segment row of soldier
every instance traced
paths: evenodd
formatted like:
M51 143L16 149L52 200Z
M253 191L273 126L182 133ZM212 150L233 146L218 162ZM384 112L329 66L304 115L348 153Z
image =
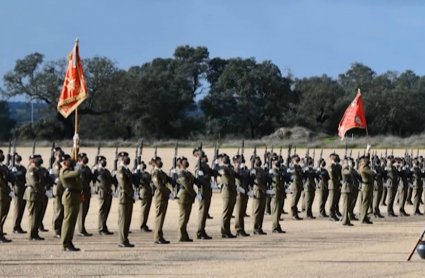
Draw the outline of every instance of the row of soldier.
M284 233L279 223L287 193L292 193L291 208L292 220L302 220L298 215L298 204L302 196L302 205L308 219L313 219L312 206L316 189L319 191L320 216L326 217L325 204L329 202L329 216L332 221L342 221L342 225L352 225L349 220L355 220L354 207L359 195L361 206L360 215L362 223L372 224L367 215L373 199L372 209L375 217L382 217L379 210L379 204L386 189L388 198L387 204L389 216L395 217L393 206L396 194L399 193L400 214L405 216L404 206L411 187L414 197L415 214L419 214L419 204L422 194L421 171L418 159L406 161L389 156L386 165L377 157L373 156L371 167L368 155L358 159L359 167L356 172L354 160L346 157L340 166L339 155L331 154L331 164L328 168L324 159L319 159L319 167L315 168L312 158L307 155L302 160L295 154L291 156L289 150L286 165L281 155L269 153L264 157L264 165L255 152L251 159L251 169L246 168L244 156L237 154L231 161L229 156L215 152L213 167L209 167L207 157L201 148L194 149L193 154L197 159L194 175L188 170L188 158L175 156L173 169L168 176L163 170L161 158L155 155L149 163L153 168L151 172L147 172L147 166L138 156L133 171L129 170L130 159L128 153L119 153L112 174L106 167L106 158L98 154L96 167L89 169L87 156L83 153L78 155L78 162L75 166L70 156L64 154L60 148L55 148L50 171L42 166L43 162L40 155L31 155L28 171L21 164L21 156L14 155L15 164L12 168L2 167L1 232L10 205L7 200L13 198L15 203L14 226L13 233L26 233L20 225L26 201L29 213L30 225L29 239L34 240L42 240L37 231L45 231L42 223L52 183L55 238L61 238L64 250L77 251L72 242L75 225L78 219L78 236L92 236L85 229L85 219L89 209L93 183L94 190L99 196L100 201L99 218L99 235L112 235L106 224L114 195L119 198L119 247L132 247L128 239L133 207L135 200L141 200L141 232L150 232L147 222L152 200L155 199L156 212L154 234L155 242L159 244L170 243L164 239L162 230L169 199L176 199L179 204L179 241L191 241L186 229L194 201L199 199L199 209L197 239L212 239L206 232L206 222L211 201L212 191L217 185L214 181L219 177L221 181L221 193L223 200L223 215L221 231L223 238L233 238L237 236L249 236L245 230L244 219L246 215L248 199L252 197L254 225L254 234L266 234L262 228L264 215L269 205L273 223L272 232L277 233ZM230 224L234 209L236 236L231 233ZM340 197L344 204L343 214L339 210ZM1 242L11 242L2 235ZM4 161L4 156L1 152L0 160Z

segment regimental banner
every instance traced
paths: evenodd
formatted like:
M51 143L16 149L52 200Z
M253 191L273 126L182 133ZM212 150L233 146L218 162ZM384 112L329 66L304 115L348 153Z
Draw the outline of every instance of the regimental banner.
M342 118L338 128L338 134L341 138L342 141L347 131L353 128L362 128L366 129L367 125L363 105L360 90L353 101L346 110Z

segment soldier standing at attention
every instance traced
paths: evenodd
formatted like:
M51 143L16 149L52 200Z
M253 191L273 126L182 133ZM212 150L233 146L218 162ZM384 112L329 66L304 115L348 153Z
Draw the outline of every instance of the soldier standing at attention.
M345 158L343 162L341 174L342 178L341 194L343 201L343 210L342 217L341 222L342 220L342 225L347 226L353 226L353 225L350 221L349 214L350 208L352 204L351 197L352 199L353 178L353 162L350 158Z
M365 157L362 157L359 167L359 172L361 176L362 182L362 190L363 200L361 205L360 220L362 224L373 224L368 217L367 214L370 204L372 200L374 181L374 172L370 168L370 145L368 145L366 150L367 154Z
M122 152L118 154L119 158L119 166L116 175L117 178L119 191L118 196L119 200L118 223L118 227L119 247L134 247L134 245L129 243L128 236L132 217L133 207L135 202L133 186L133 176L128 166L130 163L130 159L127 152Z
M355 162L353 158L347 158L351 161L352 167L351 166L352 176L352 180L351 178L352 184L350 193L351 195L350 199L351 203L349 211L349 217L351 221L357 221L359 220L355 217L354 210L359 196L360 194L360 203L363 201L361 193L359 194L360 187L361 177L357 170L355 168L356 163Z
M53 216L52 225L55 232L54 238L60 239L61 235L61 231L64 215L64 208L62 202L62 197L64 189L59 177L60 169L61 166L60 159L63 154L63 150L59 147L55 147L54 154L55 160L53 164L53 168L50 174L52 179L54 182L53 189L52 194L53 192Z
M291 210L293 220L301 220L303 219L298 216L298 203L300 199L301 195L301 192L303 188L302 179L302 175L303 175L301 166L299 164L300 160L299 156L295 154L295 155L292 156L292 167L291 167L286 171L291 174L291 178L292 182L290 186L290 190L292 191Z
M312 212L312 205L314 200L315 194L316 182L315 184L316 173L313 167L313 162L311 157L306 157L306 166L304 170L305 181L304 185L305 205L306 211L306 215L307 219L315 219Z
M80 178L82 183L83 190L82 191L82 201L80 205L78 220L78 236L83 237L92 236L92 234L87 232L85 226L85 221L89 210L91 197L91 187L90 185L93 180L93 175L91 170L88 165L89 159L85 153L80 153L78 156L78 162L77 167L80 174Z
M324 218L329 217L326 213L326 209L325 208L329 193L329 181L330 177L328 172L326 168L326 163L324 159L322 158L319 162L319 167L317 170L317 176L319 179L318 187L319 195L319 212L320 212L319 216Z
M197 148L193 150L193 154L198 160L201 155L201 169L198 169L198 163L196 163L195 168L195 177L199 179L202 184L203 185L199 188L199 192L202 198L199 202L198 223L197 234L197 238L206 240L213 239L205 232L206 222L211 202L212 195L211 180L211 176L215 175L217 174L213 174L213 170L209 167L207 157L203 151Z
M247 208L249 187L250 177L249 172L244 163L245 163L243 156L239 155L233 156L233 161L234 171L238 174L239 178L235 180L236 186L243 189L244 193L240 189L237 193L235 209L235 223L236 235L240 237L244 237L251 236L245 232L245 224L244 220L246 213Z
M420 211L419 207L420 205L420 200L422 196L423 188L423 181L422 179L424 176L420 167L419 166L418 160L414 160L413 163L413 170L412 168L413 174L413 203L413 211L414 215L423 215Z
M383 189L383 185L385 177L385 173L381 165L381 162L379 158L376 158L374 162L375 164L375 172L376 170L375 177L374 187L373 204L373 211L375 218L383 218L385 217L381 215L379 207L380 201L382 197Z
M394 164L395 160L393 159L388 159L387 166L385 169L387 173L388 179L387 201L387 208L388 216L391 217L398 217L394 213L393 207L399 181L399 177L398 172L396 166L398 166L398 164Z
M26 186L26 169L22 164L21 166L22 157L15 152L13 159L15 159L15 166L11 169L14 176L14 180L13 189L15 195L14 202L14 216L13 223L14 221L13 232L16 234L23 234L28 233L22 229L21 224L23 215L25 210L26 202L23 198L26 189L25 184Z
M30 164L27 171L26 176L26 181L27 187L24 194L24 198L26 201L29 214L29 231L30 229L29 238L31 240L45 240L39 236L39 227L41 220L44 199L43 198L45 195L44 179L41 172L38 168L41 164L41 160L40 156L36 155L32 155L30 158Z
M253 211L252 215L253 215L254 224L253 233L256 235L266 235L262 228L266 203L267 187L267 175L265 171L261 167L262 162L259 156L251 158L254 159L254 168L250 174L254 176L253 197Z
M61 168L59 176L62 184L64 188L64 192L62 198L62 203L64 207L64 218L62 226L61 235L61 239L64 251L80 251L80 249L75 247L72 242L74 232L80 208L82 186L80 178L80 172L73 170L74 166L74 161L71 160L71 156L65 154L61 158ZM77 144L77 138L74 141L74 149Z
M282 213L282 204L285 198L284 173L280 168L280 158L276 155L271 156L272 164L272 168L270 173L272 180L273 190L273 194L271 199L272 225L272 233L286 233L281 228L279 221L280 221L280 217Z
M5 159L5 157L2 150L0 150L0 243L8 243L12 241L4 237L5 233L3 231L3 227L8 214L10 207L10 203L13 196L14 198L14 194L8 184L9 180L9 171L6 165L3 164Z
M99 207L98 230L100 235L112 235L114 232L110 232L107 226L107 221L110 211L113 197L112 196L113 192L112 188L113 180L112 176L109 170L106 168L107 164L106 157L100 155L98 158L98 164L94 172L95 179L97 184L94 186L98 188L99 202Z
M412 175L411 170L408 164L406 163L402 168L400 164L399 173L399 174L401 181L398 186L398 192L399 208L399 212L400 216L410 216L410 215L406 213L404 209L407 197L409 185L409 179L410 181Z
M331 221L339 221L338 217L337 216L337 202L339 202L339 198L338 197L340 189L341 181L341 173L339 165L339 160L336 154L332 153L330 156L331 160L331 164L329 167L328 171L330 176L329 185L329 206L330 214L329 216Z
M171 190L167 187L167 183L171 182L172 179L161 169L163 164L160 157L156 156L151 159L149 164L154 166L152 174L152 181L155 187L156 187L156 191L154 196L155 200L156 212L154 232L154 239L156 244L169 244L170 242L164 239L163 232L163 226L168 206L168 200L172 197Z
M148 227L147 223L152 203L152 199L154 194L153 189L151 185L151 177L150 173L146 171L147 166L142 160L140 164L140 168L139 194L139 198L141 201L141 216L140 221L141 225L140 228L141 232L152 232L152 230Z
M221 177L222 184L221 187L221 193L223 201L223 205L222 222L221 230L222 238L235 238L236 236L231 233L231 219L236 202L237 191L236 188L236 173L231 167L230 162L230 158L225 154L219 155L220 161L219 174ZM264 218L264 208L262 212Z
M181 186L178 195L178 201L180 214L179 217L179 229L178 236L180 242L193 242L193 240L189 238L187 231L187 226L190 216L192 209L193 204L197 195L194 189L195 177L186 169L189 167L189 163L187 160L187 158L182 156L177 159L178 173L177 183Z
M42 165L44 162L41 155L39 155L40 167L39 165L38 169L40 172L40 178L43 184L45 191L50 191L53 184L50 178L49 171L44 167ZM44 228L43 222L45 214L45 213L47 209L49 198L45 193L42 197L43 203L42 209L39 226L39 231L44 232L48 232L48 230Z

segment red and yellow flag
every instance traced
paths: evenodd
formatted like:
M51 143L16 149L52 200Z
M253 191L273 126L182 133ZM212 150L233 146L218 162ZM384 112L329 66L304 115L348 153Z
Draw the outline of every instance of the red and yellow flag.
M62 90L59 97L57 109L66 119L86 98L87 98L88 94L81 61L79 54L78 40L76 40L75 45L72 51L68 56L69 61Z
M346 110L339 125L338 134L341 138L343 140L346 132L353 128L367 128L366 120L362 100L360 90L359 90L357 95L353 101L350 105Z

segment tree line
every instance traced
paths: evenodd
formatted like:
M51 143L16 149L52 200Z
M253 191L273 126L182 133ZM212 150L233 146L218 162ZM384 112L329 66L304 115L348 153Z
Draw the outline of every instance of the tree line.
M404 137L409 135L422 133L425 129L425 76L418 76L411 69L401 73L394 71L378 74L365 65L356 62L344 73L335 78L325 75L299 79L289 74L284 76L278 66L270 60L259 62L252 58L237 58L223 59L219 57L211 58L206 47L193 47L185 45L177 47L172 58L156 58L139 66L133 66L126 70L119 68L114 60L99 56L83 59L83 63L89 96L79 108L79 133L82 138L97 140L131 139L140 138L160 139L233 138L260 138L273 132L280 127L302 126L315 132L336 135L338 124L345 110L357 93L357 89L361 88L369 132L374 135L381 134L390 134ZM65 119L57 111L58 96L62 86L67 64L66 59L46 61L43 54L33 53L16 61L15 67L3 76L4 88L0 89L1 96L6 100L16 96L25 96L27 100L46 103L41 119L34 123L16 123L9 119L7 101L0 102L0 139L4 140L10 138L59 140L72 137L74 130L74 116ZM198 95L204 96L196 103Z

